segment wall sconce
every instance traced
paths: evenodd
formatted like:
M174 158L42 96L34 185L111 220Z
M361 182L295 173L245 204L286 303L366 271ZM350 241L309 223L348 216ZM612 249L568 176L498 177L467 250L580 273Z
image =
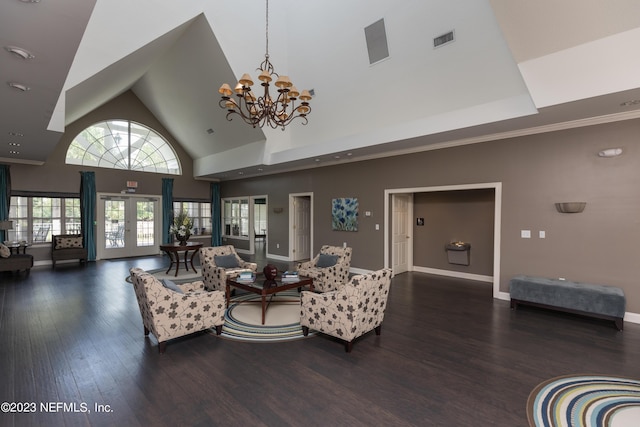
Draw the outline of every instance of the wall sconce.
M622 148L609 148L598 152L598 156L608 158L620 156L622 153Z
M274 207L273 210L274 213L278 214L283 212L283 208L281 207Z
M559 203L555 203L555 206L558 212L563 213L582 213L586 205L586 202L561 202Z

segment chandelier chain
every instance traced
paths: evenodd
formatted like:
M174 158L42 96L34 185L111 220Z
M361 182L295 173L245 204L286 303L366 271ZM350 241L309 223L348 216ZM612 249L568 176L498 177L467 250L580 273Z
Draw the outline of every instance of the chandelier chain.
M269 31L269 23L268 0L266 0L266 21L265 30L266 50L265 57L268 58L269 56L269 37L268 39Z

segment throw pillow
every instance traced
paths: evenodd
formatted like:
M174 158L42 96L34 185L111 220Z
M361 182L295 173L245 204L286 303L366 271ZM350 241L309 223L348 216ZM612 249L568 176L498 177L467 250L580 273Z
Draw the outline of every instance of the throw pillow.
M336 265L337 261L339 257L338 255L332 255L324 254L320 253L319 256L316 266L316 267L321 268L325 268L330 267Z
M83 248L83 240L82 236L65 237L55 236L55 249L76 248Z
M214 261L216 266L227 269L228 268L236 268L240 267L237 259L235 255L230 254L228 255L218 255L214 256Z
M8 258L10 255L10 248L5 245L1 243L0 244L0 257L4 258Z
M168 279L162 279L161 282L165 287L175 292L182 294L184 293L182 289L175 284L176 283Z

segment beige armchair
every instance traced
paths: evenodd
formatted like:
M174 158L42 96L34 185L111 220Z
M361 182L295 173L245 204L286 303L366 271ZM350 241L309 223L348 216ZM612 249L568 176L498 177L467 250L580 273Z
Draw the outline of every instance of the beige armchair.
M245 261L240 258L231 244L226 246L206 247L200 249L199 254L205 289L225 291L227 278L237 276L240 272L249 270L255 272L257 271L257 264L252 262Z
M307 276L313 278L314 287L316 291L325 292L338 289L347 283L349 276L352 248L348 247L323 245L318 255L313 259L309 261L297 264L297 270L300 275Z
M226 305L224 292L219 291L207 292L202 281L175 285L175 290L164 284L154 276L139 268L131 268L130 271L143 322L145 337L151 332L157 339L160 353L164 353L167 340L215 327L217 335L221 335Z
M353 341L371 330L375 330L376 335L380 335L383 318L389 292L392 273L392 269L383 269L371 273L353 276L347 285L338 290L319 294L308 291L301 291L301 323L303 334L307 337L309 329L312 329L327 334L345 341L345 350L351 353Z

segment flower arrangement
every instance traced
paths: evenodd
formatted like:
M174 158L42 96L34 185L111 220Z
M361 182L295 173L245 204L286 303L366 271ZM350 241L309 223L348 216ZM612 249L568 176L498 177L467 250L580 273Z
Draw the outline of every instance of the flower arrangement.
M193 226L193 221L188 215L186 211L182 210L178 214L174 216L174 220L170 227L170 233L172 234L182 243L186 242L190 237Z

